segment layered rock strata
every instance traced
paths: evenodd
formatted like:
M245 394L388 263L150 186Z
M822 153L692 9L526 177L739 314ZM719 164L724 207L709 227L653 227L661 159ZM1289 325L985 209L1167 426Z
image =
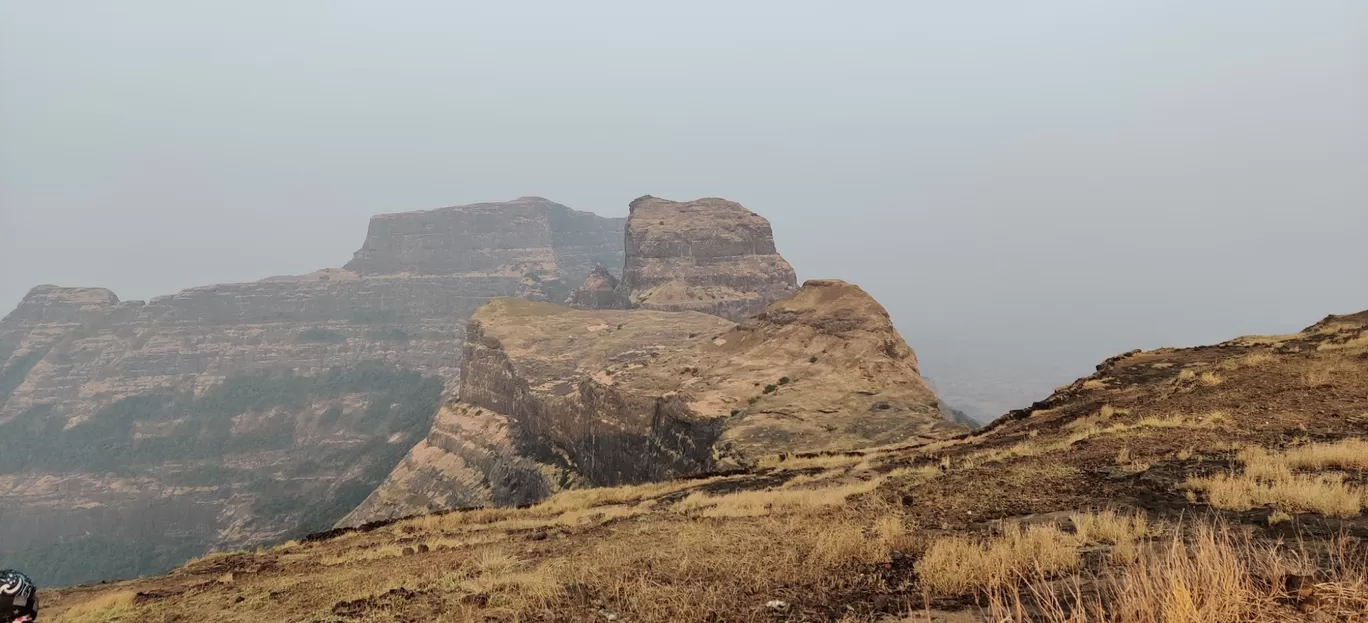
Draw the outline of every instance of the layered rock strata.
M196 288L147 301L121 301L107 289L39 286L0 322L0 525L5 525L0 561L30 569L49 585L157 571L214 547L248 547L330 525L360 502L428 432L443 395L454 396L468 316L492 297L517 296L560 301L599 264L621 264L623 219L605 219L534 197L509 202L377 216L363 246L346 268L246 283Z
M694 311L707 313L738 321L762 311L767 305L791 295L797 288L796 273L777 251L770 222L737 203L715 197L680 203L646 195L631 202L625 237L625 262L618 300L636 308L664 311Z
M785 452L832 451L942 438L967 430L942 418L938 401L920 376L915 355L894 328L886 310L858 287L838 281L810 281L800 290L739 324L696 312L581 310L515 299L497 299L473 314L467 337L460 400L444 407L429 435L343 524L350 525L442 508L533 502L566 487L615 485L664 479L752 463L764 456Z

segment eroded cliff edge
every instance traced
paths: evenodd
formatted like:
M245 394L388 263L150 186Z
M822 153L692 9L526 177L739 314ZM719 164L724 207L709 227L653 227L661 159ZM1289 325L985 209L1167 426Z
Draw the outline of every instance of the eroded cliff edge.
M921 379L915 355L894 328L885 309L860 288L837 280L808 281L800 290L739 324L696 312L582 310L515 299L497 299L473 314L467 336L460 401L444 405L428 438L406 457L381 487L341 524L352 525L432 510L464 506L530 503L566 487L615 485L665 479L746 464L775 453L850 449L952 436L967 430L942 418L937 398Z
M598 264L621 264L623 219L605 219L536 197L513 201L377 216L363 246L346 268L239 284L205 286L144 302L122 301L107 289L39 286L0 322L0 520L6 528L0 559L33 571L48 585L159 571L215 547L245 547L328 526L359 503L430 429L434 414L459 375L466 317L492 297L513 296L559 301Z

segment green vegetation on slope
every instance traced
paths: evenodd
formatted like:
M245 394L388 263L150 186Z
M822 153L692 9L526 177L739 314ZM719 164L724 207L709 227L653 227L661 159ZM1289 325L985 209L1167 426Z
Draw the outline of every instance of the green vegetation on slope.
M46 417L51 408L45 404L31 408L13 420L0 425L0 474L34 470L120 471L177 460L201 460L234 453L286 449L295 445L296 416L313 401L351 393L371 394L365 413L354 423L352 432L383 438L394 433L424 431L437 407L442 382L415 372L399 371L380 362L367 362L351 368L336 368L319 377L254 375L231 378L199 398L187 394L130 396L115 402L76 426L65 428L65 422ZM233 433L233 417L247 412L270 413L248 432ZM138 423L167 422L164 432L156 436L134 435Z
M190 463L176 474L157 473L170 484L195 487L235 484L238 492L256 495L251 512L256 522L288 529L288 537L326 529L358 505L401 460L411 444L388 442L395 433L419 435L427 431L440 401L442 381L373 361L311 377L292 375L256 375L232 377L202 395L166 394L131 396L110 404L85 421L67 429L65 418L53 417L53 405L37 405L0 426L0 475L29 472L145 474L168 463ZM21 566L50 586L162 573L207 550L213 543L192 530L176 536L153 534L101 534L94 538L42 543L0 543L0 565ZM365 436L365 444L299 447L284 472L271 465L258 471L225 465L222 458L231 454L296 448L296 431L311 435L343 432L346 437ZM350 412L334 405L317 416L309 416L311 404L348 395L366 395L364 407ZM251 429L234 428L235 418L251 412ZM306 477L330 473L347 476L334 482ZM156 511L158 518L180 511L168 509Z

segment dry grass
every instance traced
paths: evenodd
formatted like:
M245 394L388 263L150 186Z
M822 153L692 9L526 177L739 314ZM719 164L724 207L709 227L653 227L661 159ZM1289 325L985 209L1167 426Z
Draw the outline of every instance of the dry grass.
M1111 510L1106 510L1096 513L1071 515L1077 539L1084 543L1103 543L1111 545L1110 558L1116 564L1129 564L1136 560L1139 550L1138 543L1149 536L1151 528L1145 515L1138 513L1121 513Z
M1052 453L1069 451L1080 442L1097 437L1106 436L1131 437L1142 433L1147 429L1188 428L1213 428L1226 425L1231 421L1225 412L1218 411L1192 416L1177 415L1163 416L1147 416L1129 423L1120 422L1104 425L1113 418L1128 415L1128 411L1104 405L1100 413L1076 419L1067 423L1062 427L1068 434L1061 438L1043 439L1035 435L1009 446L981 450L965 454L956 462L947 457L942 467L947 469L954 465L963 468L1006 461L1011 459L1047 455ZM1118 456L1118 464L1124 464L1134 471L1142 471L1148 468L1148 464L1133 460L1128 449L1125 456Z
M1317 348L1318 351L1333 351L1356 350L1368 350L1368 332L1363 332L1357 336L1344 342L1334 342L1328 341L1320 343Z
M1283 335L1257 336L1244 336L1231 341L1233 343L1248 346L1267 346L1276 347L1282 345L1286 342L1296 340L1304 336L1300 334L1285 334Z
M1093 415L1079 418L1065 424L1064 428L1068 430L1075 430L1090 427L1099 427L1105 422L1118 415L1122 416L1130 414L1128 410L1116 408L1109 404L1101 407L1098 413Z
M1231 371L1246 368L1258 367L1276 361L1276 357L1270 354L1263 352L1256 352L1250 354L1222 361L1218 366L1219 369Z
M765 600L790 594L797 588L804 600L816 602L870 582L858 569L889 560L891 548L913 537L901 528L902 520L895 515L881 515L871 523L856 513L828 512L821 515L805 514L722 520L713 519L644 525L634 540L612 539L599 541L581 557L584 563L569 568L566 581L592 588L614 605L613 611L626 621L684 621L759 620L749 616L748 609L762 607Z
M634 503L680 491L725 481L727 477L714 477L700 480L681 480L606 488L585 489L564 491L537 505L534 512L553 514L604 506Z
M1311 387L1319 387L1334 384L1337 379L1341 379L1358 371L1342 359L1337 357L1321 357L1312 361L1304 374L1305 383Z
M1065 534L1052 524L1036 525L1024 528L1015 524L1008 524L1001 535L985 540L959 536L946 537L933 542L921 560L916 563L916 569L923 587L931 593L951 596L990 591L1028 576L1042 575L1049 576L1078 568L1082 560L1077 550L1078 540L1074 535Z
M1280 456L1291 469L1332 469L1368 471L1368 440L1352 438L1333 443L1322 443L1289 449Z
M1150 525L1145 515L1138 513L1122 513L1112 510L1105 510L1095 513L1079 513L1071 516L1077 538L1086 543L1117 543L1146 538L1150 531Z
M1082 384L1082 388L1086 390L1092 390L1103 389L1107 387L1107 383L1109 379L1104 378L1100 379L1089 379Z
M852 467L864 461L866 456L859 454L834 454L808 457L792 457L770 456L763 458L759 461L759 468L770 468L780 471L788 471L815 468L825 468Z
M64 612L60 612L52 618L53 623L92 623L123 620L131 614L136 591L124 590L103 595L77 605Z
M1312 512L1334 517L1357 517L1368 501L1363 490L1345 482L1344 474L1337 473L1301 473L1296 470L1349 469L1361 471L1368 467L1368 441L1349 439L1335 443L1315 444L1280 452L1273 452L1257 447L1242 449L1236 457L1243 466L1241 473L1189 478L1186 485L1190 489L1204 492L1210 505L1221 509L1241 511L1267 506L1289 513Z
M1204 371L1199 373L1192 369L1183 369L1178 376L1178 383L1181 385L1192 383L1197 383L1209 387L1219 385L1223 383L1224 379L1212 371Z
M1003 623L1262 623L1307 620L1304 613L1282 604L1300 602L1303 609L1320 610L1325 620L1362 620L1368 613L1368 568L1360 551L1344 541L1337 542L1322 562L1324 577L1312 586L1289 589L1289 563L1275 545L1260 545L1233 535L1224 526L1204 524L1194 527L1190 538L1175 536L1167 547L1141 552L1135 564L1091 579L1059 584L1037 574L1022 586L1008 585L990 594L990 620Z
M774 514L786 514L804 510L843 505L848 497L873 491L883 481L882 477L868 480L820 488L786 488L739 492L715 495L699 492L693 493L672 507L677 512L717 518L726 517L756 517Z

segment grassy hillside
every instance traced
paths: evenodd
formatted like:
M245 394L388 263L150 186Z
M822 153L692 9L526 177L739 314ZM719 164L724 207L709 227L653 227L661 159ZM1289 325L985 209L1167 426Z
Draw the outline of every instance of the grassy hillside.
M1215 346L1128 353L1028 409L1011 413L972 435L928 445L878 448L860 452L772 457L751 471L642 486L567 492L531 508L475 510L414 518L327 534L265 550L224 554L193 562L166 577L45 593L52 621L384 621L987 621L1092 622L1364 620L1368 615L1368 519L1368 341L1367 314L1328 319L1297 335L1241 338Z

